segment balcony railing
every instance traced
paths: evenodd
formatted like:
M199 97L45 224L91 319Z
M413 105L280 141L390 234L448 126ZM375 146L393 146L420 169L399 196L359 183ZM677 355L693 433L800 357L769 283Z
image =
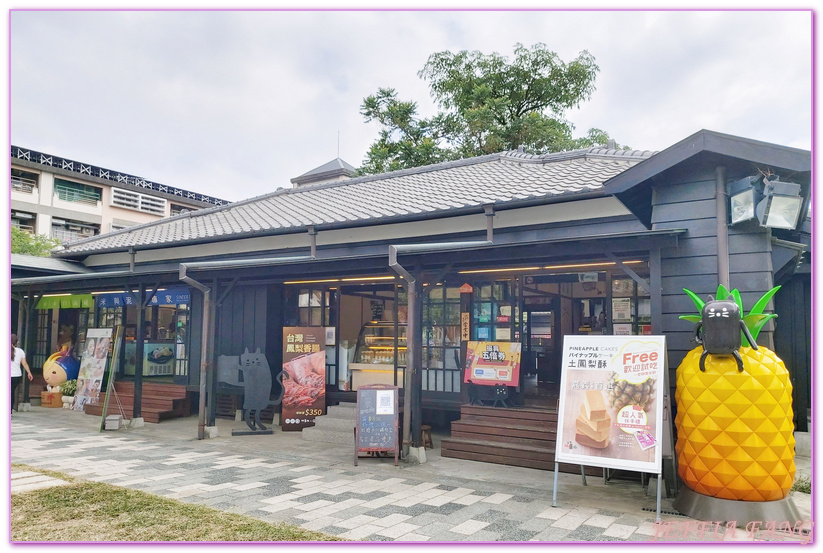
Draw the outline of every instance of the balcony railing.
M35 232L34 226L32 225L23 224L16 220L12 219L11 224L14 227L24 231L30 234L34 234Z
M11 179L11 184L12 190L19 192L26 193L32 193L33 189L37 187L37 183L36 180L26 178L22 177L12 176Z
M101 196L97 193L93 193L77 189L56 183L54 187L55 194L59 199L64 201L82 203L95 206L101 201Z

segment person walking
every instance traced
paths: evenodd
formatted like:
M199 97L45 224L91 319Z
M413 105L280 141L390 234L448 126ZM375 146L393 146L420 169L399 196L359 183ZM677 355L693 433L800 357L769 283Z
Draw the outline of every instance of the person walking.
M18 342L18 338L16 334L11 334L11 411L15 413L15 396L16 390L22 378L22 374L21 365L26 371L29 381L34 379L25 358L25 353L23 349L17 347Z

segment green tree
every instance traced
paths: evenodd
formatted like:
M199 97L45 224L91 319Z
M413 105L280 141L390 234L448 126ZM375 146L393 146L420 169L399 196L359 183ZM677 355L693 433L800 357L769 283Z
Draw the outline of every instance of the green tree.
M11 253L32 255L44 257L50 256L50 251L60 245L60 241L45 235L33 235L12 225L11 230Z
M607 143L610 138L607 132L593 128L582 138L572 138L574 126L564 118L565 111L590 98L595 89L594 82L599 69L592 55L585 51L567 64L543 44L536 44L530 48L515 44L513 61L497 53L486 55L478 51L440 52L431 55L418 76L429 82L431 93L441 111L430 119L418 117L416 102L400 101L394 89L384 88L364 99L361 110L366 122L377 121L382 126L378 139L371 145L360 172L370 174L475 156L523 147L530 153L556 152Z

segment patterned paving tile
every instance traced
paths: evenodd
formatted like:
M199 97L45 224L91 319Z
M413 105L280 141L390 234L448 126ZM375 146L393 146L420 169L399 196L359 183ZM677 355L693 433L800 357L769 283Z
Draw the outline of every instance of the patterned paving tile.
M413 532L420 528L420 526L404 522L402 522L375 532L376 534L396 539L403 535Z
M567 514L562 517L554 521L551 526L570 530L574 530L581 526L588 517L584 515L584 516L569 514Z
M585 525L592 526L600 528L607 528L614 523L617 519L617 517L598 514L596 514L587 519L584 523Z
M611 537L623 539L627 538L639 527L615 523L610 526L603 531L603 535L607 537Z
M450 531L460 534L470 535L475 533L489 525L489 523L482 521L470 519L458 525L451 528Z

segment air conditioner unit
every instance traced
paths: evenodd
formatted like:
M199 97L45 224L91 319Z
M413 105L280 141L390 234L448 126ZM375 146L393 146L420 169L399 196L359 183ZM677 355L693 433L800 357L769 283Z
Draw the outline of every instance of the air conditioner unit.
M67 226L68 230L76 231L80 231L81 229L82 228L78 225L71 225L71 224Z

